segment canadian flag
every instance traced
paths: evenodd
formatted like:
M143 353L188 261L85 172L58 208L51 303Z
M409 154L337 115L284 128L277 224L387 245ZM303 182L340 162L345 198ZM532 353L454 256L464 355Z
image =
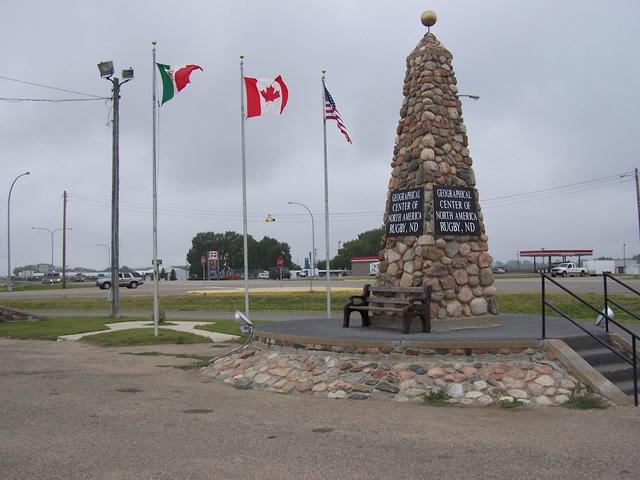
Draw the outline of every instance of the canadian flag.
M246 93L247 107L246 114L248 118L269 114L274 115L281 115L288 101L288 88L279 74L274 80L244 77Z

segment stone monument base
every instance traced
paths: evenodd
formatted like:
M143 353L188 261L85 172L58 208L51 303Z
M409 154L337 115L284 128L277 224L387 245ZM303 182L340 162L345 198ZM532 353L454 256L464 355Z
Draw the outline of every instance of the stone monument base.
M461 317L442 319L431 319L431 332L443 332L453 330L479 328L498 327L502 325L502 319L500 315L496 315L486 314L488 315ZM397 318L386 316L372 315L370 318L370 328L374 328L402 330L402 320ZM411 321L410 332L421 332L421 322L418 317ZM353 315L353 320L359 325L357 315Z

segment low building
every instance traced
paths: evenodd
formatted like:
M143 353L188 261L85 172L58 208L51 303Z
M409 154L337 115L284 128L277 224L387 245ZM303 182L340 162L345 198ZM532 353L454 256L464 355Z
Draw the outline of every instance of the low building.
M351 268L353 276L371 276L375 275L378 271L379 260L377 256L365 256L361 257L351 257Z

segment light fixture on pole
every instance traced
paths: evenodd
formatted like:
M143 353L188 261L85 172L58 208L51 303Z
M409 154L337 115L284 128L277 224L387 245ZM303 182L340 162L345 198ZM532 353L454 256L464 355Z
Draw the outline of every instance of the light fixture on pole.
M45 227L31 227L32 230L41 230L49 232L51 237L51 266L52 272L54 269L54 234L59 231L63 231L63 228L57 228L53 230L50 229ZM72 230L72 228L68 228L65 230Z
M297 202L288 202L289 205L297 205L301 206L306 209L309 214L311 218L312 234L312 254L310 259L311 267L309 276L310 284L310 289L313 293L313 282L312 278L315 273L315 233L314 218L312 213L309 208L305 205L301 203Z
M17 176L13 181L10 188L8 196L7 211L7 265L8 263L7 272L7 291L12 291L11 268L11 264L10 247L11 243L10 230L10 210L11 196L13 188L17 180L21 177L31 173L27 171Z
M480 96L474 95L463 94L459 94L458 97L466 97L477 101L478 100L480 99Z
M100 76L106 80L112 83L113 118L112 145L112 204L111 227L111 277L114 285L118 285L119 267L119 251L118 247L119 243L119 111L120 89L123 84L131 81L134 77L134 72L131 67L122 71L122 76L124 80L122 83L118 77L113 77L114 73L113 61L106 61L98 64ZM112 292L112 297L111 314L113 318L119 318L119 288L114 288Z
M270 214L269 213L265 219L265 222L271 223L269 222L274 222L277 220Z

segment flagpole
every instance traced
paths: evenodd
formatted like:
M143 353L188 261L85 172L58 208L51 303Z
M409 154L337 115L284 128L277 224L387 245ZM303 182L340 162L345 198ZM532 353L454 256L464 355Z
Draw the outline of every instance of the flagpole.
M330 243L329 236L329 211L328 188L328 171L327 148L326 125L326 109L325 86L325 76L326 70L322 70L322 102L323 134L324 168L325 217L325 235L326 275L326 316L329 321L331 318L331 300L330 277L330 256L329 247Z
M153 59L152 68L152 89L153 133L153 144L152 148L153 156L153 171L152 175L153 187L153 268L153 333L156 338L158 336L159 312L159 272L157 258L157 135L157 109L156 86L156 41L153 41L152 55Z
M242 154L242 183L243 205L243 250L244 272L244 295L245 315L249 317L249 294L248 271L248 250L247 227L247 206L246 183L246 167L245 144L245 121L246 117L244 99L244 55L240 55L240 75L241 97L241 140L242 146L241 150Z

